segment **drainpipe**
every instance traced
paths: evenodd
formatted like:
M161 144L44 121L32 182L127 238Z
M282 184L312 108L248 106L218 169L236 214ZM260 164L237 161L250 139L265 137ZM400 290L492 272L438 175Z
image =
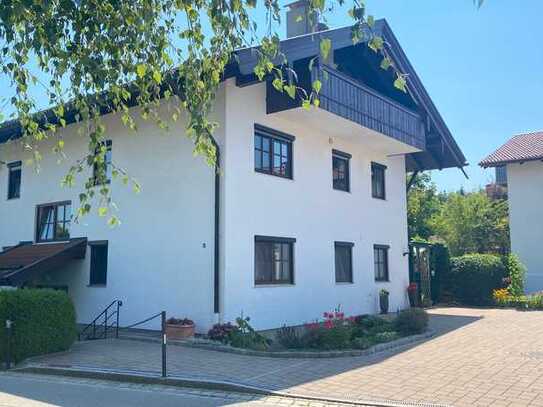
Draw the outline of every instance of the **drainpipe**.
M220 167L220 148L214 137L210 134L210 138L216 149L215 164L215 189L214 193L215 197L214 214L214 313L220 313L220 285L219 264L220 246L219 248L220 239L219 241L220 213L220 175L219 171Z

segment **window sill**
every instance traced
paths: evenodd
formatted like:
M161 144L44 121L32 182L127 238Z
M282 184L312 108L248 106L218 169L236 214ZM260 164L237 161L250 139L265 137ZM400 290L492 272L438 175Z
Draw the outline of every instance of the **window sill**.
M87 287L92 288L104 288L108 286L105 284L88 284Z
M274 177L275 178L282 179L290 181L294 181L294 178L291 176L285 176L267 172L263 171L260 171L256 169L255 168L254 172L261 175Z
M390 280L375 280L376 283L390 283Z
M352 282L337 282L334 284L341 286L353 286L354 284L353 280Z
M7 201L12 201L20 199L20 196L16 196L18 197L9 197L8 196Z
M333 190L336 191L350 194L351 192L350 188L349 190L347 190L338 188L334 188L333 186Z
M255 288L279 288L284 287L282 288L289 287L293 287L296 285L292 283L276 283L278 284L269 283L267 284L256 284L252 287Z
M385 201L385 202L387 201L386 197L380 197L372 196L373 199L381 201Z

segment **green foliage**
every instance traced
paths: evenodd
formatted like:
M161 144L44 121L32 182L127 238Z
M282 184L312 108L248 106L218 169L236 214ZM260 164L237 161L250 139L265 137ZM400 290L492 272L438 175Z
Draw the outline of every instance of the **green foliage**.
M429 318L427 313L424 309L420 308L412 308L405 310L401 311L397 317L394 322L395 329L402 334L405 335L419 334L425 331L427 328Z
M238 329L235 329L230 332L228 337L228 341L232 346L242 348L257 350L267 350L269 346L268 340L262 335L255 331L253 327L249 324L250 318L248 317L237 317L236 322Z
M452 255L459 256L470 253L505 253L509 251L509 241L508 208L507 201L489 199L484 192L480 191L466 194L460 192L448 194L439 211L430 221L435 234L445 241Z
M495 255L485 254L471 254L458 257L451 258L451 268L449 273L445 282L446 288L454 297L457 300L464 304L471 305L488 305L492 303L492 296L494 290L501 287L503 279L505 275L505 267L500 257Z
M429 240L435 233L432 226L431 221L434 216L439 213L441 203L438 197L436 185L432 182L429 174L423 173L417 175L408 194L408 231L411 239L419 238L425 241Z
M351 346L352 329L349 323L343 323L339 324L336 324L332 327L320 326L316 328L309 329L304 336L304 343L310 348L325 350L346 349Z
M67 294L61 291L47 290L17 289L19 290L10 290L0 291L0 355L4 355L6 343L6 337L5 320L13 320L11 349L13 360L18 362L28 357L54 352L64 351L70 348L76 338L77 334L75 311L73 304Z
M428 174L418 174L415 179L408 194L408 227L410 239L431 242L444 242L454 257L470 253L495 253L504 254L509 251L508 205L506 201L489 199L484 191L479 191L467 193L463 191L448 193L438 193L435 185Z
M509 294L513 296L522 296L524 293L524 286L526 270L525 266L521 263L517 255L513 254L509 254L506 258L506 274L508 275L510 282L508 289Z

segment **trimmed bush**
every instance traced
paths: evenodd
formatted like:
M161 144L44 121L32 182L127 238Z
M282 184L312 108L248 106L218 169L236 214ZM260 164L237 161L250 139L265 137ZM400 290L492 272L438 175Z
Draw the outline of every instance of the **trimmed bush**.
M526 270L525 266L521 263L517 255L513 254L509 254L505 260L506 272L510 282L508 289L509 294L513 296L520 296L524 295L524 286Z
M0 360L4 359L6 348L6 338L5 320L13 321L12 331L11 348L12 361L19 362L27 357L66 350L70 348L77 336L76 319L75 309L71 300L65 292L46 289L19 289L0 291Z
M429 318L427 313L424 309L420 308L412 308L401 311L397 317L394 322L395 328L397 331L404 335L410 335L423 333L427 327Z
M451 268L448 279L449 289L457 301L467 305L488 305L493 303L493 290L501 287L503 279L505 275L505 267L500 257L495 255L487 254L469 254L464 256L456 257L451 259Z

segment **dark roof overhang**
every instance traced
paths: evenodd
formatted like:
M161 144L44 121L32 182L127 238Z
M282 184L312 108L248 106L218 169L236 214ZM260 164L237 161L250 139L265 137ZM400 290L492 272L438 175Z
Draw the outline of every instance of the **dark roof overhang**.
M385 19L376 20L373 31L385 39L387 51L400 71L407 75L408 90L425 119L427 127L426 132L428 136L426 148L422 151L408 155L406 159L406 167L408 171L417 171L455 167L461 168L467 165L466 159L427 92L392 31ZM295 37L281 41L281 51L290 63L303 59L320 55L320 39L327 38L331 40L332 51L353 45L352 36L352 27L348 26ZM238 49L223 73L223 79L236 77L238 86L248 85L256 82L253 70L258 61L257 47ZM20 124L16 119L0 125L0 144L21 137L22 131ZM52 108L38 113L40 122L46 123L55 121ZM77 122L77 115L75 111L68 109L66 116L66 123L71 124ZM103 115L112 112L106 100L103 104ZM174 70L172 74L173 81L177 84L181 83ZM182 86L176 86L178 96L182 96ZM136 104L137 94L131 100L132 106ZM275 63L280 64L282 60L278 59Z
M35 244L22 243L0 252L0 285L11 286L20 286L27 282L34 280L44 274L60 267L64 265L71 260L78 259L84 259L87 245L87 238L73 238L66 242Z

